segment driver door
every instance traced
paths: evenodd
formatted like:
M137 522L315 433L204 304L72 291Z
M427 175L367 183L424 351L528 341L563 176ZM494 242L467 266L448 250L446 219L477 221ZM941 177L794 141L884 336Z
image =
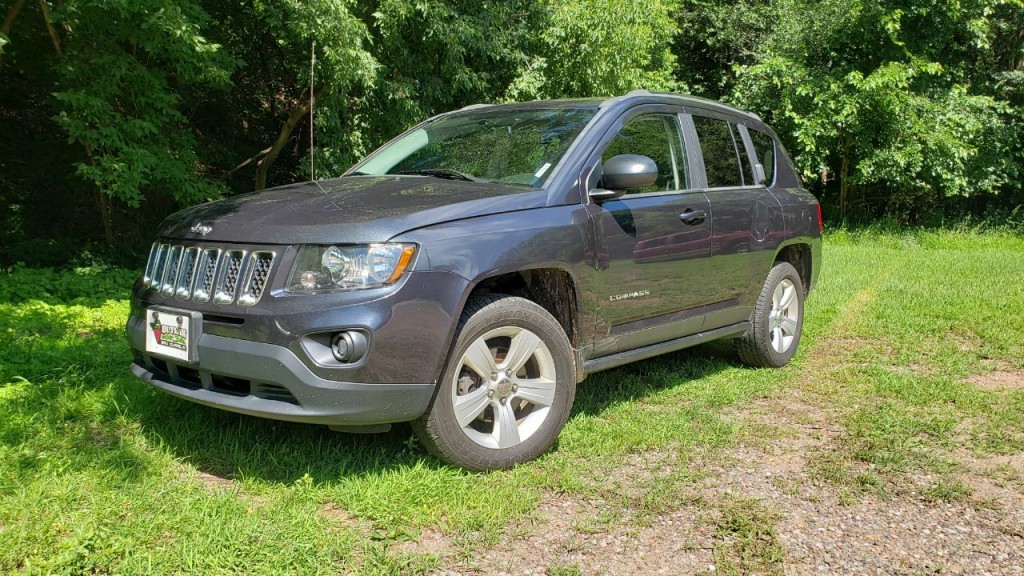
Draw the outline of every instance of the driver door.
M602 326L598 329L608 337L596 343L593 352L597 356L635 348L699 332L703 318L700 307L714 300L705 282L711 247L711 212L709 202L703 191L690 189L690 163L682 140L679 114L652 111L630 114L599 155L601 164L618 154L636 154L650 157L658 167L659 175L654 185L629 191L621 197L601 203L595 214L597 240L604 256L599 277ZM594 186L601 187L599 179Z

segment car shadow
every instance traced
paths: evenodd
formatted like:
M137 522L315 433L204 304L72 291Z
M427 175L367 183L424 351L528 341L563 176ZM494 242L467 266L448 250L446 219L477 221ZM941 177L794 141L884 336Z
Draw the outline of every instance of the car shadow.
M267 482L289 484L306 476L319 483L335 483L349 477L379 474L392 469L418 467L461 473L440 462L416 443L408 423L394 425L389 432L364 435L333 432L326 427L275 421L231 413L195 404L154 390L129 374L131 355L120 328L80 332L74 319L57 309L39 308L11 321L9 328L25 331L31 326L33 333L5 343L4 363L8 365L3 381L26 383L18 391L19 410L24 416L3 426L3 441L10 445L26 442L45 428L64 428L72 467L101 468L128 483L142 477L150 466L159 466L163 455L150 447L159 446L177 460L190 465L205 474L224 479L251 478ZM599 414L613 406L709 376L739 363L728 343L711 343L593 375L579 386L572 415ZM24 472L30 474L37 464L26 458ZM140 434L144 441L129 440Z
M349 477L379 474L391 469L415 467L453 470L418 446L408 423L394 424L389 432L369 434L338 433L321 426L283 422L242 415L197 405L146 388L140 383L132 383L131 395L139 400L129 403L127 410L141 423L147 435L172 451L175 457L196 467L201 472L225 479L245 477L287 485L308 475L314 482L330 484ZM620 403L641 399L657 392L709 376L739 364L735 354L727 343L711 343L593 375L579 386L571 418L579 414L597 415Z
M572 417L578 414L597 415L618 404L644 398L665 390L708 377L724 370L742 365L739 360L731 341L714 341L590 375L585 381L578 386Z

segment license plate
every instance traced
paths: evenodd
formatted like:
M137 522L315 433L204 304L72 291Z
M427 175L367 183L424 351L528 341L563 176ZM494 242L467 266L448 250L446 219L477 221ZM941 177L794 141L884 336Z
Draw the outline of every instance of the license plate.
M146 351L150 353L187 362L195 362L195 349L199 326L198 313L166 309L148 308L146 315L147 322L146 339Z

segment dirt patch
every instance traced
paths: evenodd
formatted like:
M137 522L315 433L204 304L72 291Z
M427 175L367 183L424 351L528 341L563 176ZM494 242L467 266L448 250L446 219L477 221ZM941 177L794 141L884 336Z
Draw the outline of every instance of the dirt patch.
M228 476L220 476L207 472L198 470L194 473L208 490L225 490L234 489L236 485L233 481L232 477Z
M319 513L334 523L343 527L362 531L367 533L371 532L372 527L368 522L362 521L345 509L332 502L326 502L319 509Z
M533 520L484 553L448 566L441 574L549 574L560 569L586 574L685 574L708 573L714 569L712 526L701 519L699 510L694 506L684 506L664 515L658 515L641 525L631 522L633 511L624 509L600 499L586 499L578 496L552 493L542 501Z
M973 501L932 503L913 493L882 497L872 494L863 495L851 502L843 498L835 486L820 480L801 464L804 453L789 452L782 446L783 456L768 456L762 451L741 447L728 451L731 460L705 488L705 499L712 500L719 494L759 501L780 515L773 527L785 553L785 574L870 574L879 573L1024 574L1024 542L1019 533L1019 514L1024 507L1013 500L1000 510L975 506Z
M983 339L972 332L954 331L950 329L947 333L947 338L954 343L961 352L972 352L980 348L983 343Z
M1024 370L1004 371L1006 370L997 370L988 373L976 375L968 379L969 383L982 389L989 390L1019 390L1024 389Z
M419 535L415 538L398 541L391 546L391 550L402 554L443 556L451 547L451 541L445 534L437 530L429 528L424 528Z

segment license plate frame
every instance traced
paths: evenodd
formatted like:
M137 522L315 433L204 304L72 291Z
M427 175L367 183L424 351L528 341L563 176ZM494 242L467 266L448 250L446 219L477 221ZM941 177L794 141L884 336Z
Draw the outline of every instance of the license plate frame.
M146 307L146 352L160 357L192 364L198 364L198 343L202 333L202 315L198 312L159 306Z

